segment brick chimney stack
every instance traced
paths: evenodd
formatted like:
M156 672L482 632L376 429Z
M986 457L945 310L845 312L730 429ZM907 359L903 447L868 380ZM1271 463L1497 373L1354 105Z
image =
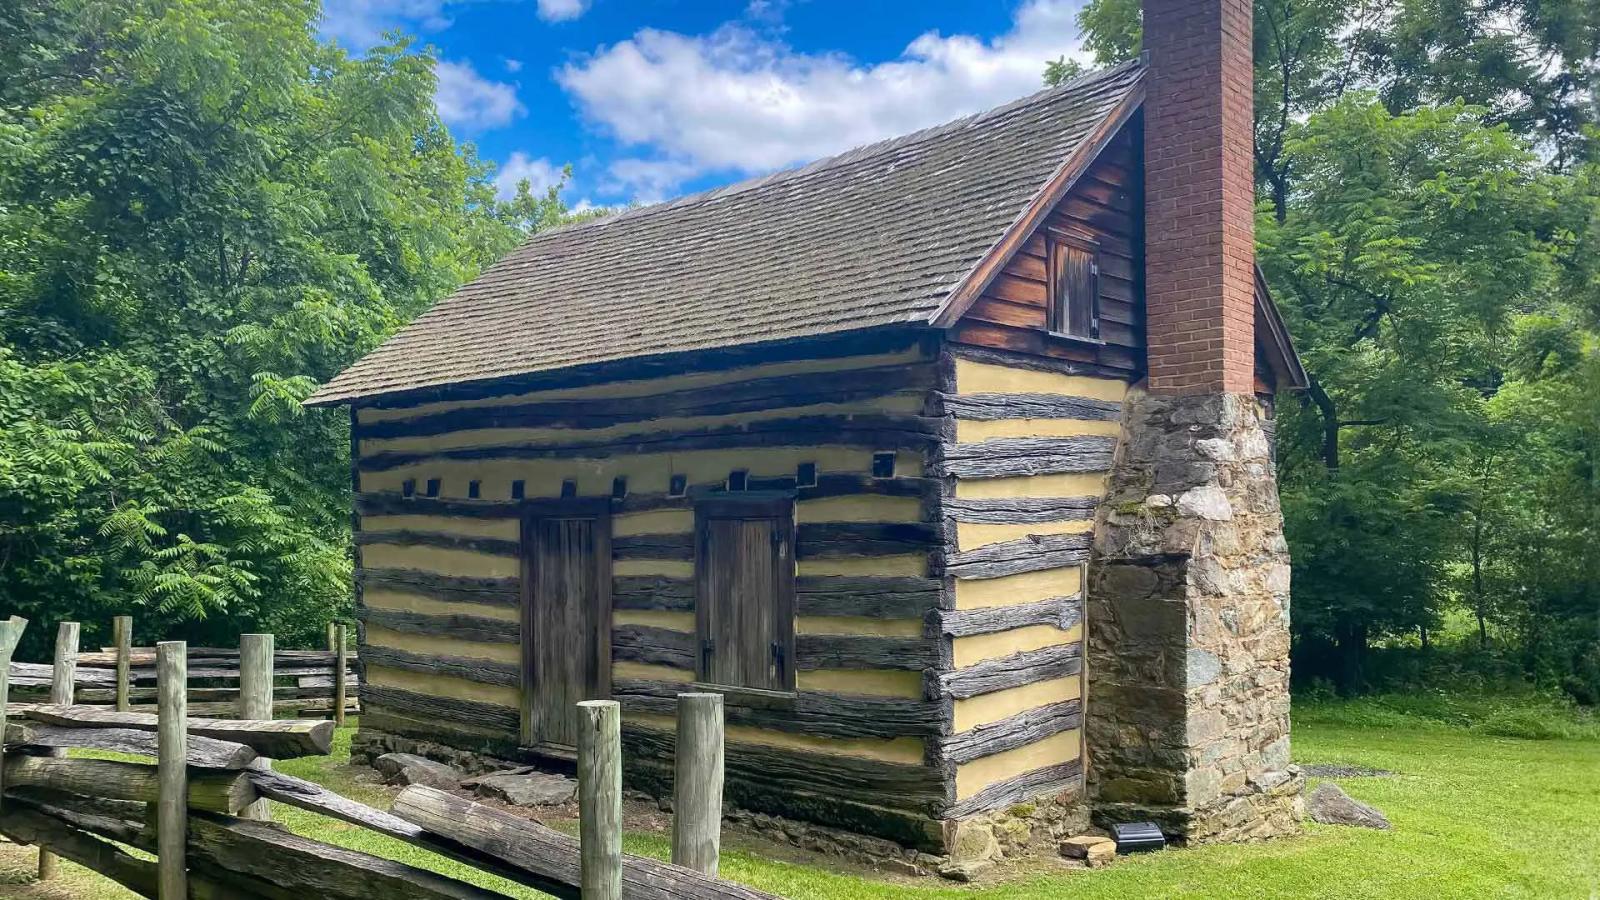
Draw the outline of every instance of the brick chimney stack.
M1144 0L1144 39L1148 57L1144 108L1145 271L1148 354L1148 381L1131 389L1123 405L1121 437L1089 563L1085 724L1093 811L1103 825L1148 819L1158 821L1171 839L1187 842L1253 840L1296 831L1302 775L1290 762L1289 681L1290 567L1263 410L1254 397L1252 31L1250 0Z
M1253 129L1252 8L1250 0L1144 0L1144 46L1148 54L1145 136L1147 299L1149 389L1154 393L1177 394L1218 391L1250 394L1253 389Z

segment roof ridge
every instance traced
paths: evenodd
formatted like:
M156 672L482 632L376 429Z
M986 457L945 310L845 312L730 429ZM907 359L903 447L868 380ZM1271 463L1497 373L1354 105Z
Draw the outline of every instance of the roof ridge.
M521 246L542 243L544 239L607 226L720 199L792 180L879 155L894 149L909 147L984 120L1005 115L1058 96L1072 93L1103 80L1109 80L1144 66L1140 57L1107 68L1087 73L1059 85L1051 86L991 108L968 114L914 131L861 145L799 165L653 204L625 208L613 214L564 224L535 233ZM509 263L515 251L505 257Z

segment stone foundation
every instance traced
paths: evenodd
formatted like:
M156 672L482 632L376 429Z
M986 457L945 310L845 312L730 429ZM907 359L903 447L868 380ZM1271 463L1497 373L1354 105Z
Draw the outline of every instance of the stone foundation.
M1289 763L1289 564L1269 443L1257 402L1248 395L1220 393L1176 397L1151 395L1136 387L1124 402L1123 435L1095 535L1087 609L1089 787L1097 821L1107 824L1138 819L1156 820L1175 841L1226 841L1265 838L1298 830L1300 775Z

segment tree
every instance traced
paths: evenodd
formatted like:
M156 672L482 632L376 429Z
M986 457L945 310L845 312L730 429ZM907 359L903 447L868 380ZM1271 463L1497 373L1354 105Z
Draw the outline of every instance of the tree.
M42 622L80 617L91 630L114 613L134 611L144 633L222 642L255 627L305 639L350 602L348 417L341 411L304 412L300 399L536 228L558 220L564 210L555 192L496 200L489 167L451 137L433 110L434 60L399 40L356 59L314 37L318 5L304 0L19 0L0 14L0 160L0 597L7 607Z

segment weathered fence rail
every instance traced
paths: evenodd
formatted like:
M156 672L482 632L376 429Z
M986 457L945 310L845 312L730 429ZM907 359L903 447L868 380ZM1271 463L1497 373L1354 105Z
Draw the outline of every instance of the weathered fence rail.
M772 895L714 878L721 788L721 703L686 696L680 715L694 721L696 753L680 763L679 814L685 816L682 841L693 868L621 853L618 706L613 700L580 704L594 731L584 739L579 839L460 796L420 786L406 787L389 812L373 808L268 768L268 760L326 754L331 747L335 723L325 719L217 718L191 716L185 666L197 657L180 642L164 642L153 656L158 673L154 711L124 710L75 703L7 704L8 659L26 622L14 618L0 626L0 834L87 867L155 900L308 897L349 900L501 898L507 895L416 866L308 839L272 824L267 800L308 810L409 843L555 896L591 900L768 900ZM247 651L247 696L236 698L247 710L271 709L270 640L254 634L241 640ZM56 755L65 749L114 751L145 759L132 761ZM126 852L125 846L157 857L154 863Z
M273 714L279 716L329 715L342 722L344 714L358 714L360 680L356 654L345 651L336 641L344 640L344 626L330 624L328 649L273 650ZM132 618L118 615L113 622L114 647L76 654L70 682L75 704L111 705L119 709L153 709L157 696L156 647L131 647ZM192 647L185 651L189 709L197 715L232 715L241 697L241 657L239 648ZM11 662L8 672L13 701L20 703L50 703L58 664ZM343 685L335 683L335 668L345 672Z

